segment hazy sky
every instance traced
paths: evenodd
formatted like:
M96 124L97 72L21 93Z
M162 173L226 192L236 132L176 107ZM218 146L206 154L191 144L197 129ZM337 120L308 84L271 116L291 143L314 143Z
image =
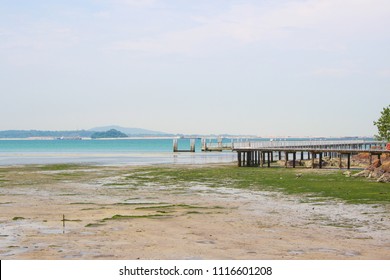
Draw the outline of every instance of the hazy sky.
M230 133L237 134L314 136L371 135L377 131L372 122L378 118L382 108L390 104L390 1L386 0L140 0L68 0L61 1L27 0L0 0L0 130L13 129L36 129L61 130L86 129L96 126L115 124L130 127L139 127L173 133Z

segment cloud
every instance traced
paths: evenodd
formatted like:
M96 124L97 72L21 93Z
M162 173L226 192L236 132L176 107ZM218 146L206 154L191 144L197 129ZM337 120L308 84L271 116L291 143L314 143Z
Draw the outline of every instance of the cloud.
M64 26L60 26L53 23L45 22L43 23L37 23L26 26L21 26L8 31L9 32L4 32L6 38L0 42L0 49L20 49L45 50L69 47L75 45L80 40L73 29Z
M134 8L145 8L153 6L156 4L156 0L115 0L113 1L119 4Z
M347 69L343 68L321 68L314 70L312 74L315 76L332 77L343 77L350 73L349 72Z
M345 0L341 1L331 0L324 1L320 0L310 0L306 1L290 1L279 4L264 5L262 1L255 4L239 4L233 5L227 10L217 15L211 16L198 16L192 18L194 26L180 31L165 30L162 34L138 39L116 41L111 48L118 50L166 53L197 53L205 50L212 51L219 48L224 49L229 47L244 46L255 43L265 43L273 45L279 48L308 49L322 51L345 51L350 40L359 40L363 38L381 38L388 31L390 19L390 2L383 0Z
M389 78L390 78L390 69L383 69L377 72L377 73L380 77Z

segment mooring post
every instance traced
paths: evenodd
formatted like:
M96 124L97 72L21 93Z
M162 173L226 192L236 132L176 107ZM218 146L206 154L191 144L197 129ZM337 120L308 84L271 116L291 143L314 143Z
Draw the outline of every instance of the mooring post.
M195 152L195 144L196 140L195 139L191 139L190 142L190 150L191 152Z
M65 216L63 213L63 220L62 218L63 224L63 235L65 232Z

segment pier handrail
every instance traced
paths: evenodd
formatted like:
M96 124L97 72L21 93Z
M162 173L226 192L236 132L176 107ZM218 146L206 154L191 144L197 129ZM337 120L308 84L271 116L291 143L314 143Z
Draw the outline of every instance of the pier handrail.
M334 149L345 149L348 147L357 146L378 145L382 146L386 144L385 142L381 141L354 140L323 140L301 141L289 141L258 141L236 142L233 143L233 149L250 149L273 148L321 148L328 147ZM353 148L356 149L356 147Z

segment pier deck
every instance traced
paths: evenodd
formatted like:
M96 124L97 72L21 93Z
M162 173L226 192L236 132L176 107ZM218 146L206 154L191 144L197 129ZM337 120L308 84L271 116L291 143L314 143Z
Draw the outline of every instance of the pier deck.
M377 156L379 160L383 154L390 154L390 150L385 149L386 143L378 141L297 141L295 143L291 141L282 143L262 142L235 143L232 150L237 152L238 166L243 166L264 167L265 164L269 168L276 158L284 161L287 168L289 160L292 160L292 168L296 167L299 154L299 160L312 160L312 169L315 166L314 161L318 157L318 167L323 168L323 157L339 158L339 168L342 168L342 160L345 156L347 159L346 169L351 169L351 156L360 153L369 153L370 164L372 161L372 156Z

